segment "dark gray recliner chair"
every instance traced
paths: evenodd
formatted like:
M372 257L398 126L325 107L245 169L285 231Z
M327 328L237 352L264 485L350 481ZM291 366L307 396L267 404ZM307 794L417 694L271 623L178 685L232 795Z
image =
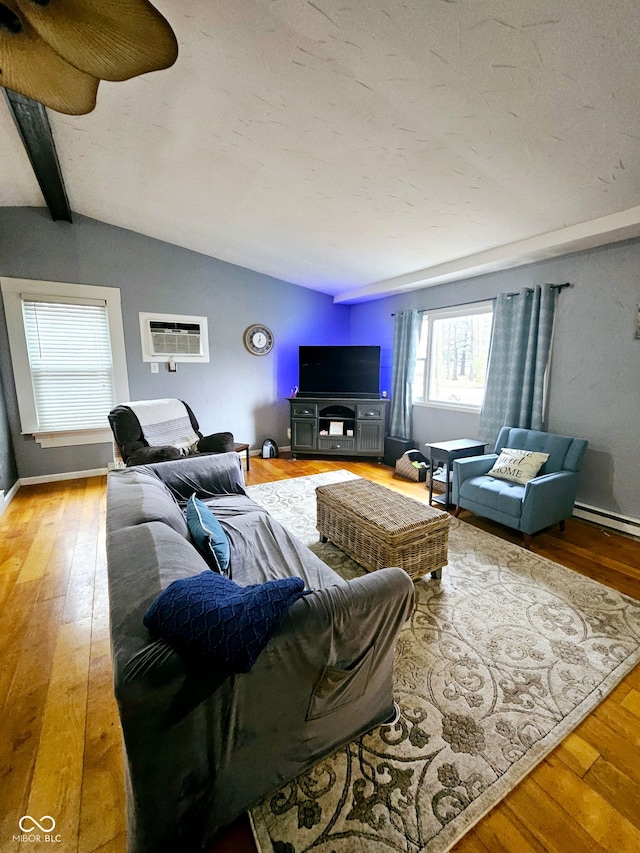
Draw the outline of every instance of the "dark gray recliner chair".
M234 435L230 432L219 432L205 436L201 433L197 419L188 404L176 399L149 401L133 401L115 406L107 416L114 436L114 455L117 465L121 460L127 467L172 460L191 455L229 452L234 450ZM157 423L142 425L138 415L151 407L156 411L166 410L167 420L162 422L162 414ZM176 419L173 415L183 410L183 417ZM163 440L163 437L175 437L175 442ZM156 443L157 439L164 443Z

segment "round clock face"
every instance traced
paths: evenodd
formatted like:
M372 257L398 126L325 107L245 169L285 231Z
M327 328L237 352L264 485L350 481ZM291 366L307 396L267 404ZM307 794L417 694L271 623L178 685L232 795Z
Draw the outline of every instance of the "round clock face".
M271 331L267 327L257 324L249 327L244 334L244 343L249 352L255 355L264 355L272 349L274 341Z

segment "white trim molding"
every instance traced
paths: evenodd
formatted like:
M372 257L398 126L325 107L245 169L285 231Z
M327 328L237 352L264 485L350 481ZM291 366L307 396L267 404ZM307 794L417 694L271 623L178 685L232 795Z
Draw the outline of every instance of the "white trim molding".
M377 282L336 295L333 300L335 304L353 304L425 288L452 281L457 281L538 262L564 255L613 243L637 238L640 232L640 205L629 209L489 249L467 256L440 263L433 266Z
M33 433L34 439L43 447L47 448L65 446L72 446L88 444L113 444L113 435L110 428L100 430L65 431L55 432L43 432Z
M110 469L106 467L102 468L90 469L80 471L34 476L19 479L20 485L31 485L75 479L80 479L98 476L106 476Z
M120 288L70 283L7 278L1 277L0 284L4 305L22 434L33 434L42 446L56 446L88 443L80 437L80 432L87 432L90 443L105 443L112 440L107 427L104 432L100 430L78 431L75 435L69 431L60 431L60 438L52 439L57 431L39 429L22 309L22 294L35 294L65 300L82 299L102 300L106 306L112 355L114 390L114 401L129 400L129 392Z
M622 515L603 509L586 504L580 503L576 503L574 507L573 516L577 518L591 522L600 526L619 531L640 539L640 519Z
M20 486L20 480L17 480L8 492L6 493L2 490L0 490L0 518L5 511L13 498L17 492Z

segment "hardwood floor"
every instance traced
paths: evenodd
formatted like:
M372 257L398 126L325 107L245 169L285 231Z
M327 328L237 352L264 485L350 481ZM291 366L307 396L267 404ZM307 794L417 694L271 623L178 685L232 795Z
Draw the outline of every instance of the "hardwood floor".
M122 853L125 849L124 796L119 722L111 684L104 536L105 508L105 477L22 487L0 519L0 704L0 851L49 849L51 845L14 841L22 815L53 816L64 853ZM536 769L453 848L456 853L525 853L529 851L607 851L623 853L640 850L640 670L639 666ZM534 551L640 600L640 542L572 519L563 535L556 528L534 537ZM248 485L344 468L426 501L425 485L399 479L389 467L368 462L252 458ZM255 850L247 819L243 817L222 833L207 853L251 853ZM460 518L507 540L520 541L513 532L464 512Z

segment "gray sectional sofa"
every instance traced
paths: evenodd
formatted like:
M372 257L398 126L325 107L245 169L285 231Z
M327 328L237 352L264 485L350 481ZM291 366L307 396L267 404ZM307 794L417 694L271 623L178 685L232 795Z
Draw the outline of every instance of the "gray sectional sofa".
M107 546L114 683L124 738L130 852L197 851L235 817L343 744L390 718L393 708L392 673L396 636L413 609L413 583L401 569L388 568L346 583L246 494L239 458L234 452L131 468L109 473L107 497ZM206 571L208 565L192 543L183 512L184 503L194 493L214 510L231 542L230 576L241 587L283 577L300 577L311 592L295 602L249 672L238 674L176 652L166 640L150 638L142 618L156 596L173 581Z

